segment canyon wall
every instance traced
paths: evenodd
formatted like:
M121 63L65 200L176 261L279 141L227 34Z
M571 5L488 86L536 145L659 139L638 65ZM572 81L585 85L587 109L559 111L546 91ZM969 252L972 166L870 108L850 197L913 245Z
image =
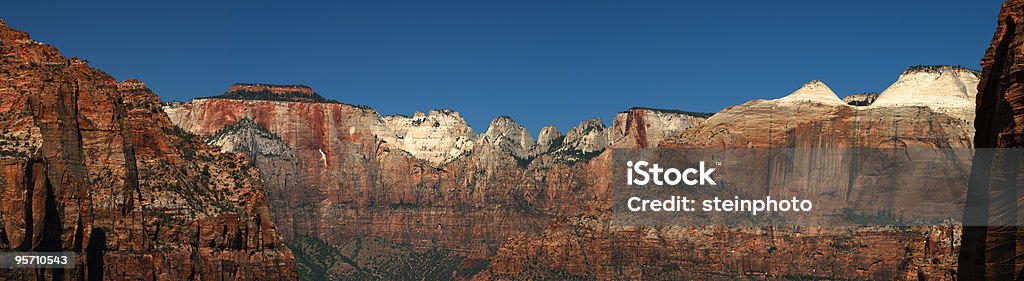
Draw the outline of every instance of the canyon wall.
M1024 170L1019 148L1024 147L1024 86L1020 77L1024 66L1018 58L1024 51L1024 36L1020 27L1024 22L1024 1L1013 0L1004 2L998 20L998 24L991 43L982 60L983 71L977 91L974 145L978 148L974 160L965 211L965 224L989 226L965 227L963 235L963 247L960 253L959 277L964 280L1000 280L1019 279L1024 272L1024 261L1021 257L1024 233L1021 228L1021 194L1018 190L1023 186L1020 176Z
M247 165L243 155L233 153L225 154L208 148L194 136L174 127L161 109L159 99L139 81L130 80L118 83L110 76L89 66L82 60L63 57L56 48L32 40L27 33L15 30L0 21L0 168L0 195L0 249L18 251L73 251L80 257L72 269L0 269L0 279L98 280L103 279L166 280L199 279L296 279L294 258L276 232L256 170Z
M381 116L372 109L339 103L286 102L224 97L202 99L164 106L172 122L187 131L203 136L224 150L248 152L265 179L272 212L284 236L291 240L323 240L329 248L341 248L364 236L376 236L421 250L449 249L456 255L490 261L475 279L568 278L732 278L738 276L798 277L802 276L865 279L949 279L955 274L960 228L954 224L933 227L901 228L741 228L627 227L610 225L611 148L679 147L762 148L804 147L827 148L872 147L963 148L972 146L973 124L967 118L971 104L935 105L903 102L945 95L972 100L975 93L960 86L977 78L977 73L957 67L940 66L908 68L887 92L889 102L851 106L820 81L813 81L780 99L751 101L711 115L636 107L618 114L607 128L600 119L587 120L563 134L553 127L544 127L536 139L510 117L498 117L478 136L455 111L439 110L407 116ZM336 263L320 269L347 277L357 265ZM267 148L277 141L291 149L285 153ZM261 141L224 135L255 136Z
M957 256L962 228L955 222L929 227L742 227L624 226L611 223L613 215L608 209L611 202L598 200L588 214L554 221L540 234L526 233L510 238L492 259L489 268L474 277L479 280L505 280L559 278L597 279L601 280L640 279L666 280L673 279L731 280L739 277L792 279L821 278L876 280L950 280L956 278ZM961 148L941 161L956 163L969 161L974 129L970 120L947 112L959 113L970 112L970 104L957 108L934 109L928 106L893 104L848 105L822 82L815 79L785 97L772 100L756 100L728 108L656 145L662 148L913 148L922 149ZM919 77L917 71L928 71L931 80L914 79L916 89L901 89L906 96L928 95L951 79L977 79L977 74L955 67L911 68L897 80L896 85L907 84L907 77ZM593 182L610 186L610 150L590 161L591 174L601 177ZM974 100L973 92L958 86L941 92ZM870 186L854 183L853 194L870 193ZM821 155L808 161L826 163L839 160L829 155ZM643 142L622 143L620 147L646 147ZM962 190L950 196L964 196Z
M274 219L283 235L288 238L314 237L338 248L364 235L378 236L422 250L444 248L466 257L485 258L493 255L508 237L525 233L540 233L552 218L579 214L605 190L604 185L596 184L586 161L606 150L615 138L644 143L657 143L667 136L660 128L664 124L677 131L696 125L704 118L677 113L635 108L616 122L618 131L611 133L599 119L584 122L564 135L549 126L535 139L510 117L498 117L478 136L455 111L437 110L412 116L381 116L372 109L338 103L311 103L222 98L196 99L185 104L170 104L164 109L175 124L187 131L208 137L223 149L248 152L263 175ZM277 138L291 150L287 153L261 151L261 145L244 145L268 142ZM270 135L233 129L249 122ZM257 136L265 141L254 141L226 135ZM638 128L653 132L637 137L632 135ZM661 123L644 123L644 116ZM235 143L224 143L228 139L236 139Z

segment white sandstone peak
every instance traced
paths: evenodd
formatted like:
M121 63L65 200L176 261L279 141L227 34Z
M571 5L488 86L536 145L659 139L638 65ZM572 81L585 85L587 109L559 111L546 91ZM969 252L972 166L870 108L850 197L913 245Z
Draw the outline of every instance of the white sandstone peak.
M535 142L527 130L522 126L516 123L511 117L505 116L500 116L492 121L488 129L479 137L479 141L501 150L510 152L515 156L522 158L527 158L532 155L531 153L535 146Z
M786 103L814 102L829 105L846 105L825 83L819 80L812 80L801 87L792 93L782 98L776 99L776 101Z
M547 126L542 128L538 136L537 141L537 145L541 147L543 150L547 150L547 149L557 138L562 137L562 135L555 126Z
M582 121L578 126L573 128L566 133L563 144L564 149L585 153L589 153L601 151L609 147L608 135L606 131L606 127L600 118L594 118L588 120Z
M245 117L237 121L222 128L207 139L207 144L212 146L219 147L222 152L243 152L250 155L250 161L257 161L257 156L293 158L294 156L291 149L277 136L263 128L251 119L251 117Z
M966 119L973 119L973 110L977 93L977 86L981 78L977 71L953 66L917 66L909 69L899 76L897 81L880 94L871 107L925 106L938 111Z
M473 150L476 134L459 113L452 110L446 109L444 110L430 110L426 114L418 111L411 117L399 115L384 116L385 125L396 134L401 149L420 159L425 160L434 165L441 165Z

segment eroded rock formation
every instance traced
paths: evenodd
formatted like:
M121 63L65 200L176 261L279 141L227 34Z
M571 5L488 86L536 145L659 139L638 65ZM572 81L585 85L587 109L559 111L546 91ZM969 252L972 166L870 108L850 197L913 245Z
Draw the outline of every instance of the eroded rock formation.
M610 188L610 147L970 147L971 123L924 105L850 106L818 80L781 99L753 101L728 108L712 116L677 111L636 108L619 114L608 129L598 120L585 121L562 136L554 127L543 128L535 143L527 130L507 117L497 117L483 134L473 137L454 112L435 112L407 117L382 117L372 110L343 104L249 100L202 99L165 108L176 124L205 137L248 116L296 151L299 170L294 172L283 166L260 167L291 178L266 182L271 199L285 204L271 204L275 218L288 237L309 237L337 249L367 234L410 245L421 251L442 248L470 258L491 258L490 265L475 278L492 279L576 276L609 279L640 274L653 277L689 278L744 275L785 276L838 276L872 279L950 278L959 244L959 228L953 225L900 230L863 228L849 229L766 229L615 227L607 224ZM325 272L356 272L337 262L332 266L313 266ZM456 139L476 140L452 153L427 154L451 149ZM721 245L744 245L723 251ZM907 254L891 255L898 248Z
M247 118L291 147L299 162L290 167L285 160L269 161L257 155L256 165L263 175L275 220L285 237L307 241L321 240L332 247L341 247L367 234L410 245L419 250L450 249L455 254L471 258L485 258L493 255L508 237L524 233L539 233L551 219L580 213L603 190L589 190L599 186L584 160L604 152L611 144L608 131L599 120L586 121L563 136L553 127L543 129L536 142L526 129L507 116L496 118L482 134L476 136L455 111L440 110L408 117L378 115L374 110L344 104L208 98L169 106L164 109L174 122L187 131L209 137ZM662 112L654 120L671 120L671 128L682 129L700 121L701 117L672 117L683 113ZM647 124L643 119L635 119L628 125L645 128L658 139L673 133L662 131L662 123ZM313 266L314 271L330 274L327 266ZM624 128L617 136L625 137L631 129ZM684 120L694 123L686 126L673 120Z
M651 279L733 279L745 276L760 278L839 278L850 279L947 280L955 278L961 228L956 224L908 228L879 228L867 227L845 228L812 227L740 228L733 227L619 226L610 223L609 200L592 201L588 214L554 222L540 234L524 234L510 238L492 259L489 268L474 278L481 280L510 280L548 278L573 278L608 280L636 278ZM651 142L662 148L769 148L804 147L811 148L876 147L962 148L972 146L972 123L928 107L899 105L858 107L843 102L821 81L812 81L788 96L773 100L757 100L730 107L678 134L655 143L647 126L633 126L628 130L619 129L630 138L647 137L632 141L619 141L613 147L651 147ZM610 154L606 152L590 161L587 171L604 192L611 189ZM971 155L951 155L959 160ZM631 111L628 116L633 116L639 112Z
M854 94L844 97L843 101L849 105L856 106L868 106L872 104L878 97L879 93L857 93L859 94Z
M426 160L433 165L438 166L461 156L472 150L476 139L476 133L472 130L459 113L452 110L432 110L425 114L418 112L412 117L398 115L384 116L385 123L398 137L400 147L415 157Z
M0 249L20 251L74 251L80 256L74 269L22 270L0 269L0 279L37 279L76 280L122 279L145 280L220 279L295 279L294 258L276 232L256 170L247 165L243 155L209 149L193 135L176 128L161 110L159 99L141 81L129 80L119 83L105 73L90 67L82 60L62 56L56 48L31 40L27 33L15 30L0 22L0 127L3 132L0 165L4 171L0 177Z

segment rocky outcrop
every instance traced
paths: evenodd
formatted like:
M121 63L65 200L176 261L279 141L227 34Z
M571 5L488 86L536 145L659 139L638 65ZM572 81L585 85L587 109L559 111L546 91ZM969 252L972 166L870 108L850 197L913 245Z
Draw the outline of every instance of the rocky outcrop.
M227 92L220 96L209 97L213 98L239 99L248 100L266 100L281 101L304 102L335 102L337 101L328 100L313 91L310 87L302 85L284 85L264 84L242 83L238 83L231 86Z
M432 110L425 114L418 112L412 117L397 115L385 116L384 120L387 127L397 135L400 148L418 158L425 160L435 166L439 166L465 154L472 150L476 139L476 134L465 121L458 112L451 110Z
M879 93L857 93L845 97L841 100L849 105L856 106L868 106L872 104L878 97Z
M240 152L249 155L250 161L257 161L262 156L280 157L294 160L294 156L290 148L277 136L261 127L249 118L242 118L235 123L227 126L218 131L208 138L206 143L214 147L219 147L221 151L230 152Z
M982 60L983 71L977 88L974 144L976 149L966 202L965 215L965 228L963 234L963 245L959 260L959 278L963 280L999 280L1018 279L1024 274L1021 243L1021 238L1024 233L1020 217L1022 183L1020 179L1021 163L1019 148L1024 146L1024 88L1020 75L1024 65L1020 60L1024 43L1024 36L1021 27L1024 22L1024 1L1010 0L1003 4L993 39Z
M610 142L616 147L658 147L662 141L678 138L686 130L697 126L712 114L688 112L675 110L657 109L637 107L617 114L613 122L609 135Z
M604 124L599 118L595 118L581 122L578 126L571 129L565 136L561 138L561 142L550 146L546 151L550 151L550 155L561 161L572 162L585 161L590 159L606 150L609 146L608 134Z
M479 136L478 146L489 147L500 152L506 152L520 159L528 159L532 157L535 143L528 130L514 121L511 117L505 116L501 116L493 120L486 131Z
M538 136L537 143L537 149L538 153L548 152L552 147L556 147L561 145L564 140L564 135L561 134L556 127L552 126L547 126L542 128Z
M294 259L277 234L256 171L247 165L244 155L222 153L208 148L194 136L174 128L161 109L159 99L140 81L130 79L119 84L110 76L87 65L84 60L65 58L53 47L31 40L27 34L0 24L0 122L5 141L2 149L0 183L0 251L74 251L80 256L74 269L20 270L1 270L0 279L98 280L103 279L164 280L205 279L295 279Z

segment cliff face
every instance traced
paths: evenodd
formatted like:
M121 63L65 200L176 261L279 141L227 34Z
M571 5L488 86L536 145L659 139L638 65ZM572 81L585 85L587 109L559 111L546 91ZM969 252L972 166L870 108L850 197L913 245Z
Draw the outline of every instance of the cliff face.
M171 280L207 278L242 279L267 278L295 279L294 258L276 233L255 170L246 166L243 156L209 150L191 135L176 129L160 109L159 99L136 79L118 83L109 75L87 66L83 60L64 58L55 48L32 40L26 33L14 30L0 22L0 98L0 165L3 169L0 181L0 250L73 251L79 254L79 262L73 270L0 270L0 279L54 278L67 280L111 278Z
M437 166L443 164L463 155L472 150L476 138L476 134L459 114L452 110L432 110L425 114L418 112L412 117L407 117L398 115L384 116L385 123L399 138L399 146L413 156L427 161L431 164Z
M747 276L774 278L839 278L850 279L947 280L955 278L961 228L955 225L899 229L864 227L851 228L813 227L740 228L659 226L643 227L610 225L609 199L599 196L587 214L554 221L540 234L524 234L510 238L492 259L488 269L475 277L481 280L509 280L547 278L574 278L610 280L640 277L644 279L731 279ZM649 126L618 126L631 123L623 120L650 120L651 112L631 111L617 117L614 131L627 132L613 147L633 147L734 148L800 147L807 148L878 147L959 148L971 147L972 123L928 107L895 105L859 107L844 103L821 81L812 81L788 96L774 100L757 100L727 108L704 121L671 136L653 137ZM596 185L593 190L611 190L610 154L606 152L590 161L587 171ZM968 158L971 155L952 155L950 161ZM824 158L816 160L824 163L836 160Z
M1019 78L1024 65L1019 58L1024 52L1024 32L1020 29L1024 22L1024 1L1012 0L1005 2L999 15L997 29L982 61L983 70L978 88L974 143L978 149L974 158L965 214L967 222L976 225L991 225L987 227L965 227L963 238L964 244L960 256L959 278L966 280L996 280L1019 279L1024 270L1024 261L1021 257L1022 250L1019 245L1024 231L1021 227L1020 208L1022 183L1020 179L1021 169L1020 152L1008 148L1018 149L1024 146L1024 82ZM994 152L985 148L1005 148Z
M563 137L554 127L545 128L535 142L526 129L507 116L496 118L485 132L476 136L456 112L439 110L411 117L393 116L381 117L373 110L336 103L314 103L210 98L164 107L172 121L185 130L217 140L220 129L248 118L290 147L297 161L293 166L287 161L257 161L256 165L264 176L274 218L283 234L292 241L321 240L334 247L341 247L358 238L369 235L411 245L420 251L435 248L450 249L455 254L473 258L491 257L508 237L524 233L539 233L552 218L577 214L607 188L594 181L590 165L582 161L604 152L610 144L608 134L600 120L585 122ZM309 266L311 272L349 272L348 266L340 263L332 266L319 265ZM663 136L658 126L637 121L637 125ZM307 249L313 242L296 245ZM703 118L679 118L695 122Z
M609 136L610 142L619 147L638 147L642 148L657 147L664 141L677 139L684 131L698 126L707 119L707 114L698 114L675 111L644 108L633 108L627 111L618 113L613 121Z
M618 114L608 129L598 119L586 121L563 135L551 126L543 129L535 142L525 129L506 116L495 119L484 133L474 137L455 112L439 111L407 117L382 117L372 110L342 104L212 99L201 99L165 108L174 123L189 131L216 138L219 129L249 118L293 149L297 165L257 165L267 179L278 178L266 182L275 219L292 241L326 241L327 248L340 248L367 234L411 245L422 251L436 248L451 249L455 255L492 259L478 279L503 279L576 276L609 279L637 275L670 278L691 278L761 274L768 276L836 276L877 279L950 278L959 244L959 226L942 226L901 230L869 228L764 229L619 227L607 224L611 177L609 148L665 147L970 147L971 123L928 106L894 104L851 106L839 99L823 82L815 81L777 100L757 100L728 108L710 117L677 111L637 108ZM356 264L311 265L309 270L333 274L361 272ZM924 94L936 85L922 82L901 90L903 95Z

